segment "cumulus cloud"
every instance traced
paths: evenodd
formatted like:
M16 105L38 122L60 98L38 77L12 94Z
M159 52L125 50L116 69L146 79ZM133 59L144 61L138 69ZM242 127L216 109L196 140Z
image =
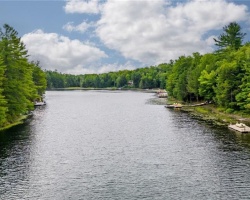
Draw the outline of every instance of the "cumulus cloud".
M88 29L94 25L92 23L88 23L84 21L81 24L74 26L74 22L69 22L63 26L63 29L69 32L75 31L78 32L83 33L87 31L87 29Z
M107 64L103 64L99 63L98 65L93 65L88 68L83 68L79 65L73 68L68 68L65 72L65 73L74 74L100 74L104 73L113 72L121 70L126 70L124 69L130 70L134 70L135 68L135 66L131 63L129 61L124 64L117 63Z
M97 71L97 73L105 73L115 71L123 70L127 69L128 70L134 70L135 68L135 66L133 64L128 61L129 62L127 62L124 64L115 63L102 65Z
M26 46L28 50L30 56L30 60L35 60L33 61L39 60L44 69L51 70L57 69L61 72L67 73L70 69L71 72L76 71L88 71L93 63L100 61L99 60L108 56L101 50L96 47L90 45L89 43L85 44L78 40L71 40L67 37L59 35L55 33L45 33L41 30L37 30L33 32L26 34L22 37L22 40Z
M98 14L100 10L99 0L68 0L64 8L65 12L68 13L85 13L94 14Z
M210 36L204 38L205 34L210 31L219 29L230 22L247 20L248 16L246 5L238 5L230 3L225 0L195 0L178 3L175 5L166 4L166 1L162 0L152 1L153 0L133 1L117 1L109 0L102 6L101 17L97 25L96 33L104 44L110 48L120 52L124 57L136 60L146 64L157 64L168 61L171 59L175 59L182 55L189 55L195 52L205 53L213 50Z
M39 60L46 69L57 69L62 72L69 73L99 73L124 69L135 69L132 63L120 64L120 60L124 61L125 57L129 60L136 61L137 67L140 61L140 66L156 65L177 58L182 55L190 55L194 52L206 53L214 50L214 42L213 40L216 36L214 32L219 30L226 25L233 21L240 22L249 20L249 14L246 5L240 5L224 0L197 0L181 1L171 4L172 0L68 0L65 5L64 9L66 13L83 13L85 19L81 24L77 25L72 22L67 23L63 28L70 32L77 31L83 33L95 29L88 42L84 43L78 40L73 40L55 33L44 33L41 29L23 36L22 39L29 51L31 60ZM113 58L105 59L108 55L95 45L97 41L101 43L102 48L106 50ZM94 17L85 14L99 14ZM104 60L109 63L103 64ZM119 59L121 54L123 58Z

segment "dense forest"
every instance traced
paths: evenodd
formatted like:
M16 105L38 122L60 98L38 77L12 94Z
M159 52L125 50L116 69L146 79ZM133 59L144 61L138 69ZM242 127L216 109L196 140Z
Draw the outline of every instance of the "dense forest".
M240 111L250 112L250 43L242 44L245 34L241 32L241 26L235 22L233 22L223 28L223 33L217 39L213 39L218 47L218 50L212 53L208 53L203 55L199 53L194 53L190 56L182 56L175 60L167 63L156 66L147 67L134 70L126 70L101 74L72 75L59 73L56 71L46 71L48 84L48 88L82 87L87 88L139 88L144 89L157 88L166 89L170 96L181 101L209 101L213 102L224 110L229 113L235 111L242 110Z
M157 67L151 66L152 67L141 68L134 70L124 70L116 72L112 72L100 74L93 74L77 75L63 74L56 71L46 71L48 85L48 89L57 88L73 87L94 88L139 88L143 89L154 88L165 88L166 84L166 72L169 66L166 64L162 64Z
M0 28L0 129L19 120L22 116L27 114L34 109L34 100L40 100L45 91L46 87L46 76L43 70L39 66L39 62L28 62L28 53L24 45L21 41L16 30L9 25L5 24L1 30Z

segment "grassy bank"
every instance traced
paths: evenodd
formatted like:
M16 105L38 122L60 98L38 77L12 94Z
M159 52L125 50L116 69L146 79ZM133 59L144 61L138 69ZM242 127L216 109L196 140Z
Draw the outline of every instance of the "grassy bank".
M181 109L185 112L188 112L193 116L209 122L212 123L219 125L227 126L228 125L231 123L242 122L248 125L250 125L250 116L249 114L239 113L230 114L222 111L218 108L215 106L211 104L207 105L194 107L184 107Z
M224 109L219 108L212 104L208 104L206 105L194 107L184 107L181 109L183 112L187 112L192 116L199 119L218 125L226 126L230 124L231 123L233 124L240 121L241 122L246 124L250 126L250 114L242 113L244 112L228 113L223 110ZM185 103L184 103L172 98L168 98L167 103L167 104L180 103L184 105L190 105Z
M11 128L12 127L19 125L24 123L24 122L28 117L28 115L22 115L21 117L20 115L20 119L19 117L15 122L8 124L5 126L0 128L0 131L3 131Z

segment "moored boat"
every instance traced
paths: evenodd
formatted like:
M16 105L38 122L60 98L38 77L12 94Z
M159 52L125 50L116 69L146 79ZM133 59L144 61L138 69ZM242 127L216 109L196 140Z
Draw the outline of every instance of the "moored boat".
M231 124L227 127L229 128L236 131L243 133L249 133L250 131L250 127L249 127L246 125L242 123L235 123L237 124L232 125L234 124Z
M158 97L161 98L167 98L168 97L168 93L166 92L162 93L158 93Z
M36 101L34 105L35 106L42 106L46 105L46 102L44 101Z

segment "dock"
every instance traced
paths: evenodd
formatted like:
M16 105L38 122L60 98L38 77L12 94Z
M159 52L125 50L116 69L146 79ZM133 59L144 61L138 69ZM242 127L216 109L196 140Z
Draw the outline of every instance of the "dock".
M249 127L242 123L237 123L234 125L230 124L228 127L233 130L237 131L241 133L250 133L250 127Z
M193 107L204 106L208 104L211 104L211 102L203 102L205 103L201 103L189 105L183 105L179 103L170 104L165 106L167 108L176 108L189 107Z
M174 103L174 104L167 105L164 107L169 108L182 108L183 105L178 103Z

